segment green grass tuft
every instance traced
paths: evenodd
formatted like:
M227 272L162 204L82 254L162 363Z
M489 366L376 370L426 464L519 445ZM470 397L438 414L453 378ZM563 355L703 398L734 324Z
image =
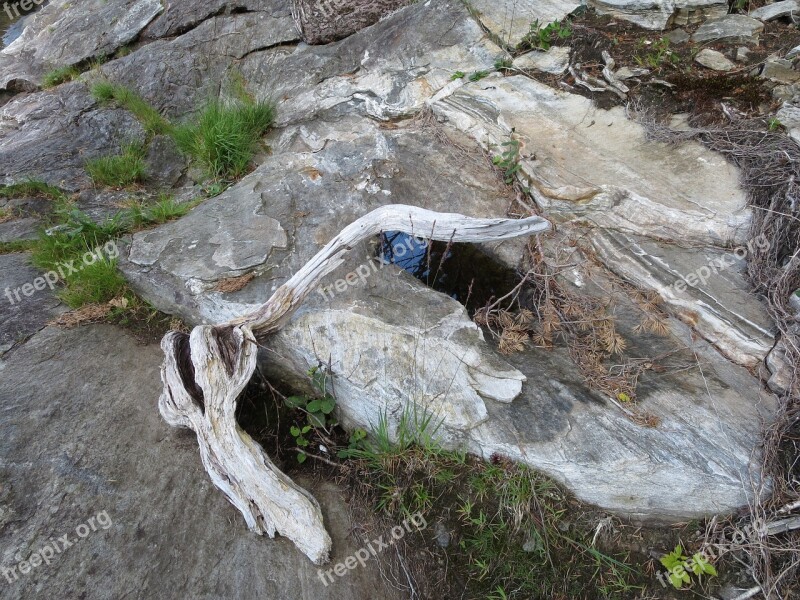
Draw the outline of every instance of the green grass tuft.
M29 251L36 246L36 240L13 240L15 241L0 242L0 255L5 254Z
M57 272L64 288L57 294L70 308L77 308L85 304L106 302L122 294L126 288L126 282L117 269L117 248L113 242L125 229L122 219L118 217L97 225L83 213L68 206L61 206L56 214L62 222L42 233L31 249L33 265L45 272L52 271ZM73 270L65 266L72 265Z
M171 132L171 125L159 112L133 91L123 86L113 84L107 81L102 81L93 85L90 92L98 101L105 102L116 101L119 106L131 112L142 124L147 132L152 135L167 133Z
M37 197L49 198L56 201L62 201L67 197L61 190L42 181L30 179L30 180L23 182L4 186L0 186L0 198Z
M192 122L176 127L173 133L174 139L182 151L196 160L203 166L209 176L215 179L236 179L246 172L257 148L258 140L267 130L274 120L274 104L267 102L243 101L227 104L217 100L209 103Z
M76 66L67 66L52 70L45 74L42 81L42 85L45 89L54 87L67 81L71 81L80 75L81 71Z
M99 158L88 161L86 165L86 169L93 181L97 184L120 188L128 186L143 180L145 176L144 149L140 144L127 144L120 155Z
M179 203L172 197L168 195L162 195L157 202L150 206L136 205L129 209L125 214L126 221L130 222L132 228L137 229L151 225L155 225L162 224L181 217L188 213L200 201L187 202Z

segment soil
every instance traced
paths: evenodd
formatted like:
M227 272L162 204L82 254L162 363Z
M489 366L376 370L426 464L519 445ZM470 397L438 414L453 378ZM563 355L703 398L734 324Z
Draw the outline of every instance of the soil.
M572 63L588 74L602 80L603 59L602 52L606 51L616 60L616 67L649 68L651 74L624 81L631 90L627 101L610 92L591 92L575 84L575 79L568 73L562 77L532 72L531 76L556 88L568 86L570 91L592 98L601 109L624 105L629 102L666 120L673 114L688 113L692 124L701 126L727 121L721 103L745 117L755 117L772 113L781 105L770 92L777 84L757 78L757 74L767 57L774 56L783 57L791 49L800 45L800 30L788 20L780 19L766 23L758 46L750 45L746 61L735 62L736 50L745 44L721 41L701 44L691 42L671 43L668 37L671 32L656 32L588 10L572 19L572 35L564 41L553 40L554 44L566 44L572 48ZM727 73L715 72L696 63L693 58L703 47L719 51L737 64L737 68ZM690 36L700 25L695 24L680 28Z

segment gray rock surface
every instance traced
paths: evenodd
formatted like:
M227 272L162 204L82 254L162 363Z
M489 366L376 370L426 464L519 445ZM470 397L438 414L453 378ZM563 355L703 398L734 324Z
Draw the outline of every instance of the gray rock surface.
M171 137L164 135L158 135L153 137L148 147L145 159L147 179L149 183L164 187L173 187L181 178L187 167L187 161L178 149Z
M50 69L73 65L92 58L109 55L137 37L140 31L163 9L160 0L89 0L77 3L66 0L52 0L31 18L21 36L0 52L0 89L5 88L11 81L22 78L38 83L42 75ZM103 23L103 27L98 36L98 23Z
M452 94L432 104L432 109L452 126L464 132L494 153L508 140L513 127L521 144L521 169L548 217L560 222L591 223L595 226L686 243L738 244L745 239L749 215L744 194L738 184L738 171L722 157L692 143L679 148L647 141L643 127L628 119L623 108L597 109L589 99L554 89L520 75L465 85Z
M589 4L602 14L609 14L615 17L629 21L648 29L663 30L670 24L681 26L694 23L710 18L715 18L726 14L728 8L726 2L718 0L590 0Z
M720 40L741 43L758 44L760 34L764 28L763 22L745 15L730 14L719 18L706 21L692 34L692 41L697 43Z
M562 74L567 70L570 60L570 48L566 46L553 46L547 52L532 51L517 57L513 61L513 67L523 70L532 70L544 72L552 74Z
M733 252L710 248L685 248L639 237L605 231L594 231L589 236L592 246L607 267L626 281L658 293L672 314L694 329L734 362L752 368L758 365L773 346L773 324L763 304L749 292L745 273L746 259L757 248L755 244L740 247Z
M780 84L794 84L800 82L800 71L793 68L792 61L784 59L771 58L766 60L760 74L761 78L770 80Z
M42 328L51 320L66 310L42 278L42 283L37 283L43 274L31 265L29 255L24 253L13 253L11 254L0 254L0 356L17 344L23 342ZM8 385L4 383L4 388L8 389ZM41 288L36 290L34 285Z
M695 57L696 62L703 66L716 71L729 71L737 67L736 65L723 54L720 52L707 48L703 48Z
M782 125L788 129L792 129L800 127L800 106L788 103L784 103L775 115Z
M146 45L134 53L104 65L100 72L112 81L126 86L136 91L158 110L171 117L182 117L194 110L210 98L218 96L224 75L233 64L261 50L295 41L298 35L288 10L282 5L269 10L215 17L204 21L183 35L171 40L158 40Z
M780 0L780 1L765 5L750 12L751 17L764 21L768 21L787 16L800 13L800 3L796 0Z
M470 73L493 69L496 60L505 53L489 39L460 1L446 0L437 2L417 3L401 10L390 17L341 41L323 46L282 47L250 54L241 62L241 70L246 80L251 82L259 97L274 97L278 104L277 124L281 126L314 119L317 115L355 113L382 120L413 116L436 94L446 94L463 84L462 80L450 81L456 71Z
M504 44L511 47L516 47L530 31L532 23L538 20L539 26L544 27L552 22L561 21L581 5L580 0L470 0L470 5L477 15L483 25L499 40Z
M20 240L26 240L35 239L40 221L34 217L21 217L0 223L0 242L8 242Z
M302 389L307 384L305 373L321 356L334 357L335 384L342 418L351 426L370 427L384 411L395 416L413 402L441 416L444 441L487 457L495 451L539 468L566 483L582 499L637 517L670 519L737 506L748 499L741 482L749 473L760 417L768 418L772 400L759 392L759 382L744 369L730 364L704 341L692 341L690 330L677 319L670 319L670 334L661 342L633 332L641 317L629 300L616 309L641 357L651 352L671 358L666 373L646 374L639 402L664 423L652 430L636 425L588 388L565 350L535 350L502 359L469 320L460 304L430 289L394 267L372 268L368 246L356 248L326 286L363 267L365 276L340 292L313 293L289 324L266 342L272 351L262 367L275 378ZM222 320L245 312L266 298L345 225L376 206L401 200L436 210L457 210L476 216L502 215L510 201L476 144L450 128L432 130L409 122L385 128L354 115L290 126L272 135L273 155L233 189L209 201L178 222L135 235L122 268L137 290L155 305L193 322ZM245 271L260 275L244 289L231 295L213 291L218 281ZM519 257L520 247L507 243L488 249L513 265ZM697 268L692 255L676 253L673 269L682 273ZM740 326L737 313L719 316L721 325ZM744 286L734 273L713 285ZM529 100L527 109L549 117ZM729 298L749 301L740 290ZM724 449L713 440L727 435ZM562 225L562 231L573 231L577 223Z
M398 599L403 596L381 577L374 559L325 585L315 566L286 539L268 540L248 532L241 517L209 480L202 467L194 434L170 429L160 418L156 407L160 388L159 369L163 354L157 344L142 345L128 333L106 324L64 330L49 327L0 361L0 425L4 433L0 441L0 568L18 570L2 579L0 598L7 599L43 597L58 598L116 599L131 596L139 598L270 598L358 600L371 597ZM352 538L345 492L332 483L299 480L320 502L328 530L334 541L332 566L352 554L362 545ZM20 574L19 564L65 533L73 544L27 574ZM96 530L87 527L93 518Z
M145 140L144 130L136 119L127 111L111 107L101 107L91 98L87 86L81 82L72 82L51 90L17 97L0 109L0 182L10 184L34 178L69 191L90 187L91 181L85 170L86 160L118 152L121 146L128 142Z

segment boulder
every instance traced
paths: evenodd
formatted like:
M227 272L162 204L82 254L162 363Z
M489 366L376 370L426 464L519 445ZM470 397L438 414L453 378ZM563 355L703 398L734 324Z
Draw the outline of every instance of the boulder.
M717 71L729 71L737 67L736 65L720 52L708 48L704 48L698 52L695 58L696 62L705 67Z
M594 226L677 242L724 245L744 243L750 214L745 196L738 184L738 171L721 156L693 143L676 146L648 141L643 127L629 120L623 108L597 109L588 98L551 88L521 75L492 80L492 85L469 84L432 104L433 111L452 126L464 132L494 154L510 138L512 127L521 143L521 170L548 217L558 222L590 223Z
M201 22L197 27L174 39L155 41L122 58L109 62L101 67L100 72L111 81L133 89L158 110L169 117L180 118L197 109L210 98L218 96L224 75L235 63L260 50L293 42L298 38L291 16L285 9L274 7L272 11L260 11L214 17Z
M512 48L518 46L530 32L532 24L538 21L540 27L544 27L553 22L560 22L580 6L581 2L576 0L470 0L469 5L483 26L487 28L497 42Z
M647 29L664 30L670 25L682 26L699 22L705 19L726 15L728 8L727 2L719 0L590 0L589 5L594 7L600 14L609 14L616 18L627 20Z
M579 498L636 518L672 520L729 509L747 503L749 486L741 482L758 475L753 451L758 439L760 418L769 419L774 404L747 370L732 364L678 319L669 319L669 335L663 339L633 331L642 313L624 296L615 312L636 356L661 355L664 369L643 374L639 403L662 424L652 429L636 424L587 385L564 347L549 351L535 348L501 358L494 344L470 320L462 305L396 268L374 262L374 248L367 244L353 249L342 266L307 301L286 326L268 340L263 372L299 389L307 388L307 369L331 358L340 416L348 426L371 428L383 414L391 415L390 428L407 406L419 406L443 421L439 434L448 446L465 448L487 458L495 452L541 469L569 486ZM346 224L379 205L401 201L436 210L455 210L474 216L502 216L511 200L476 143L452 128L405 122L385 127L352 114L331 120L320 119L284 128L269 138L274 154L232 189L205 203L179 221L134 235L121 267L137 291L155 305L195 323L220 321L246 312L265 299ZM520 259L520 245L507 242L485 249L512 266ZM227 294L218 290L220 281L245 273L257 275L244 289ZM574 289L583 290L603 276L602 268ZM577 239L584 235L569 222L559 229ZM696 263L675 261L674 269L686 273ZM535 95L521 105L537 111ZM699 150L682 148L671 151L690 156ZM570 248L567 239L556 246Z
M692 42L699 43L719 40L736 43L758 44L760 34L764 28L763 23L757 19L739 14L730 14L722 17L706 21L692 34Z
M569 66L570 60L570 48L565 46L555 46L544 52L536 51L529 52L517 57L513 61L513 67L523 70L531 70L554 74L561 74L565 72Z
M765 5L750 12L750 16L765 22L779 18L800 13L800 3L796 0L780 0L780 1Z

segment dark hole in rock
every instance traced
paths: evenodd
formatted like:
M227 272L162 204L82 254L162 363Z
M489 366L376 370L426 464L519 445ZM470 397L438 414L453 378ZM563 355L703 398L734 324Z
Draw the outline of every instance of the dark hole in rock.
M470 315L494 299L504 296L516 286L521 279L517 273L479 250L474 244L464 243L430 242L401 232L391 231L381 234L378 255L384 262L395 264L432 288L446 294L460 302L468 309Z

